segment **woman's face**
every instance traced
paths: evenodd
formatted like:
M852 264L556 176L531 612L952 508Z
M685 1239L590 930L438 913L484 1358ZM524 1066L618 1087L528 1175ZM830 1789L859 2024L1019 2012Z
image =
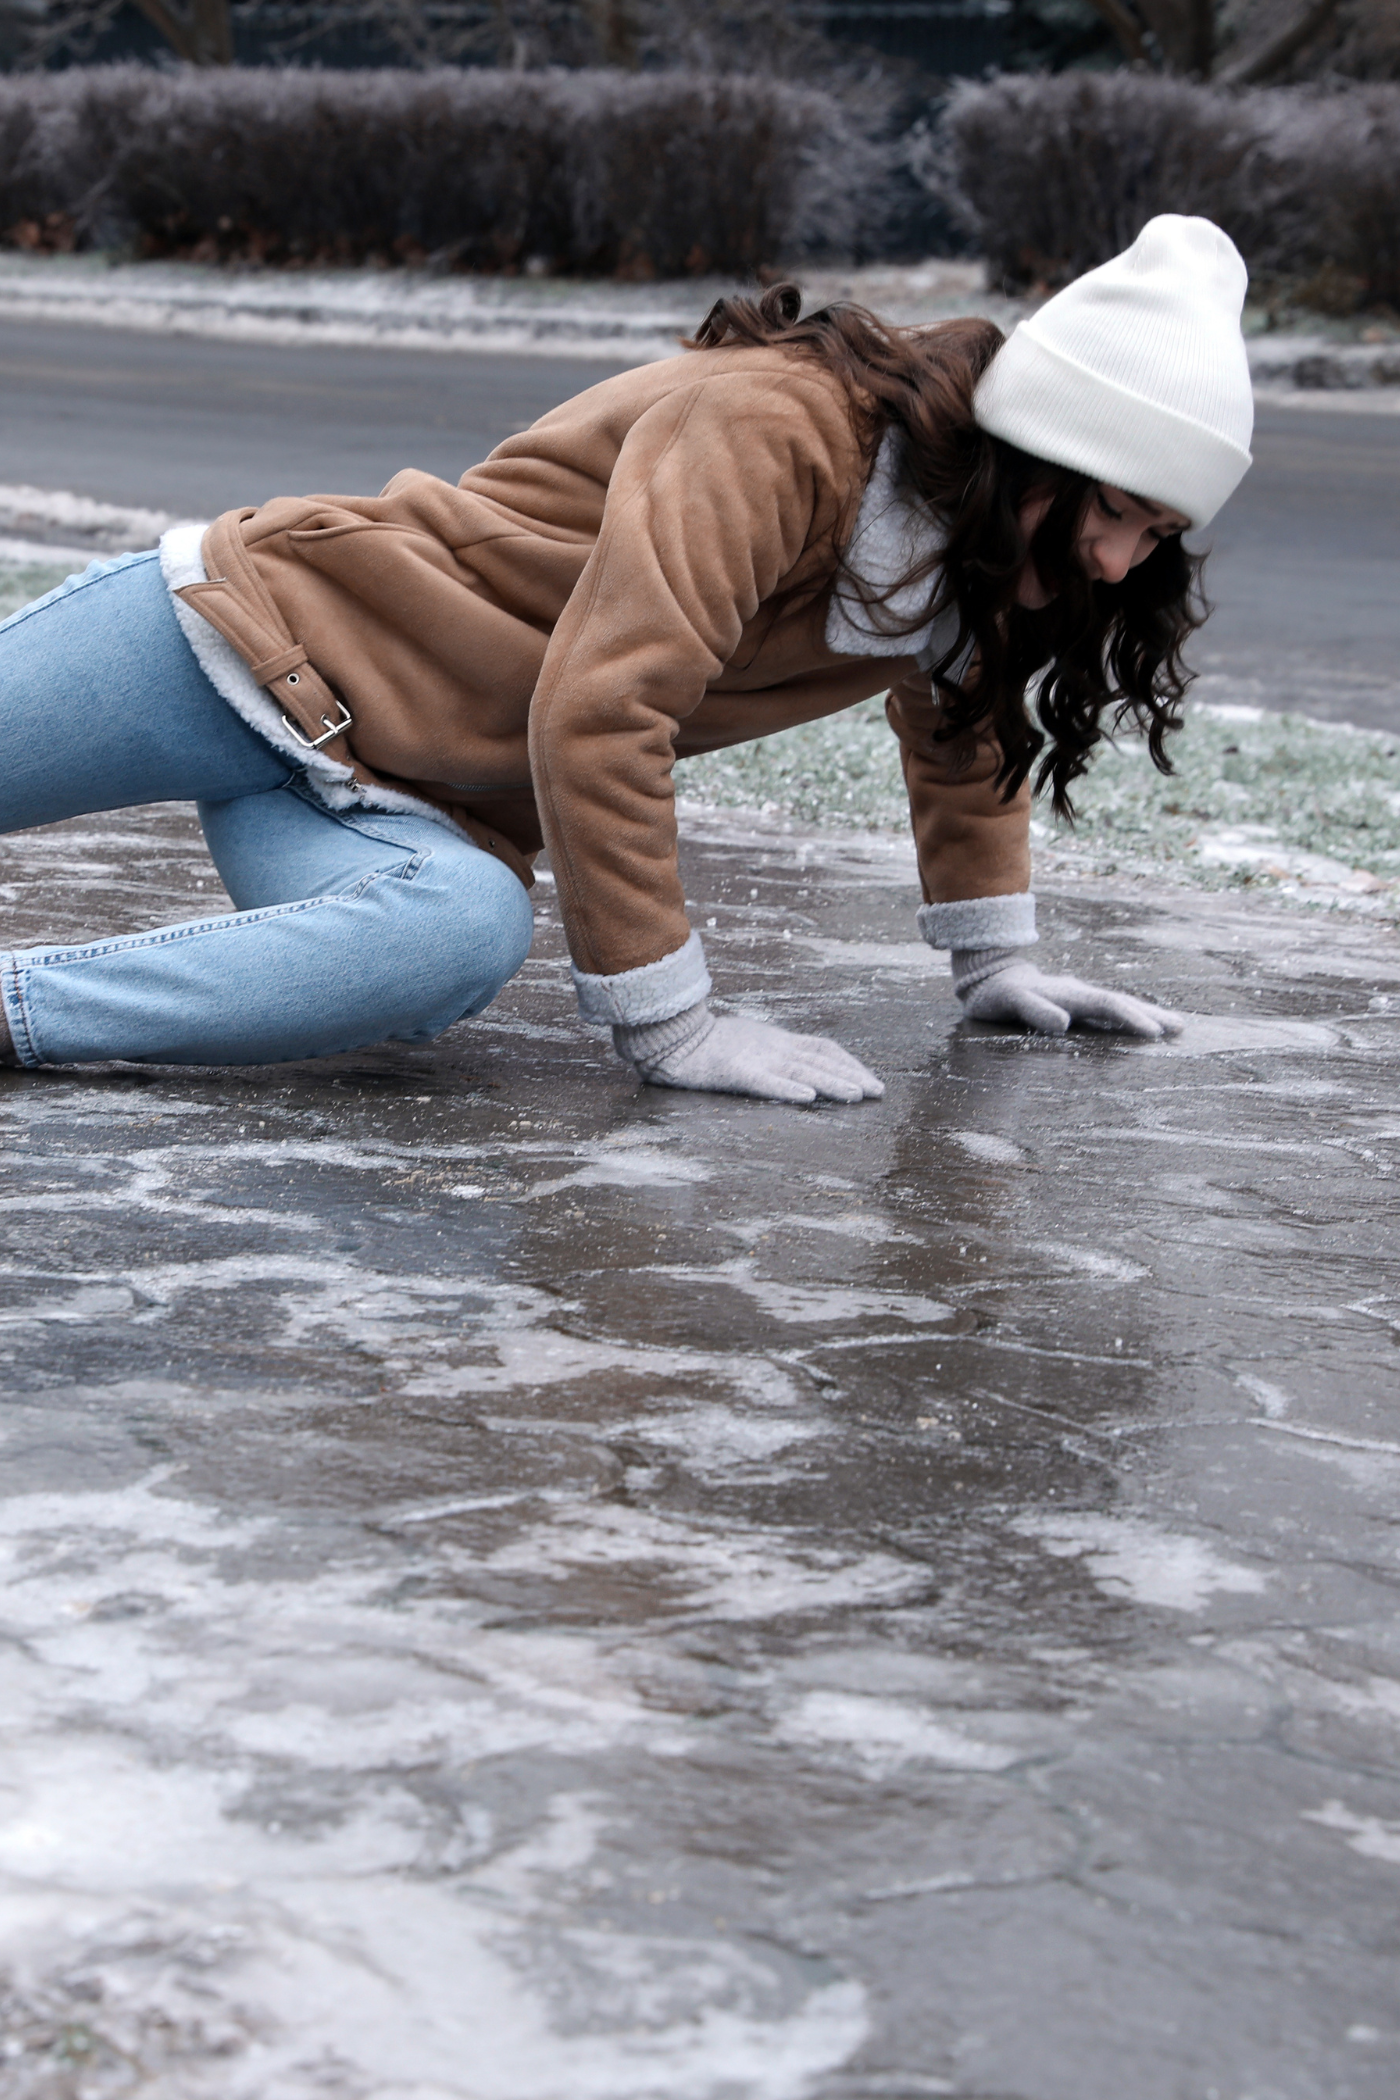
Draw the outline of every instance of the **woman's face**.
M1157 544L1187 529L1190 520L1170 508L1101 484L1092 492L1075 544L1075 556L1091 580L1116 583L1151 554ZM1053 594L1046 589L1032 560L1027 557L1017 587L1017 602L1028 609L1038 609L1049 603ZM1031 496L1021 508L1019 518L1027 545L1050 509L1053 499L1049 492Z

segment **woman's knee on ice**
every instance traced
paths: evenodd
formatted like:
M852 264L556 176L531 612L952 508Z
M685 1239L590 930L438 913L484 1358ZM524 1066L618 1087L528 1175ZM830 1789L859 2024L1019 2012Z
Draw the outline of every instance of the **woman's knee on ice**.
M463 852L436 853L405 887L423 910L411 951L387 957L403 994L400 1023L390 1031L396 1038L431 1039L457 1021L483 1011L521 967L529 954L533 933L533 914L526 890L513 872L481 850L467 846Z

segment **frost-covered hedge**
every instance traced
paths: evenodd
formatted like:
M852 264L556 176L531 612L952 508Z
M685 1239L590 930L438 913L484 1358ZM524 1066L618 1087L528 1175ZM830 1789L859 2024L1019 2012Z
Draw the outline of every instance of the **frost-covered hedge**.
M932 189L954 200L997 275L1010 284L1057 284L1117 252L1159 211L1202 213L1232 233L1254 272L1295 279L1322 276L1341 301L1400 303L1400 85L1225 92L1159 76L1118 72L1002 77L956 90L937 135L922 142L922 173Z
M168 71L121 64L0 78L0 237L25 247L134 245L141 253L276 260L428 260L475 268L511 268L535 259L553 269L645 276L751 268L794 254L850 250L877 194L884 163L837 99L816 88L745 75L460 69L341 72L252 68Z

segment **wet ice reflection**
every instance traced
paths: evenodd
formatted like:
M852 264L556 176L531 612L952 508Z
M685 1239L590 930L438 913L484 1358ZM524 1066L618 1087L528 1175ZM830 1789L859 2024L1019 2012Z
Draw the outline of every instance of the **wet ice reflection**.
M17 2100L108 2094L400 2100L896 2100L932 2093L1164 2100L1195 2092L1389 2100L1400 2054L1391 1944L1400 1830L1397 1740L1394 1170L1397 1019L1367 1007L1394 954L1378 930L1083 887L1053 908L1079 959L1149 959L1154 989L1205 1014L1176 1046L1036 1042L956 1027L946 978L908 967L909 866L892 850L771 840L699 846L689 893L715 908L720 983L846 1040L891 1080L884 1104L813 1112L642 1091L572 1022L554 933L500 1008L438 1046L256 1074L111 1072L0 1079L4 1641L0 1648L0 2092ZM164 872L196 864L175 814L151 832ZM822 935L778 945L795 885ZM83 838L71 845L66 910L80 908Z

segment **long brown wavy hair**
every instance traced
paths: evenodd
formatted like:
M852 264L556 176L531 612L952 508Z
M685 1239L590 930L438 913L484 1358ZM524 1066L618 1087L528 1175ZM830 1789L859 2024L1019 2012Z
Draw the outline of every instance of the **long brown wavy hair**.
M1180 652L1209 610L1200 588L1201 557L1168 537L1117 585L1091 580L1074 557L1075 543L1096 485L1088 476L1030 456L978 428L971 407L976 384L1005 338L992 322L970 318L922 328L893 327L858 305L832 305L802 318L800 288L784 282L755 297L718 300L688 347L777 346L818 360L841 379L870 462L890 425L904 433L902 473L907 490L932 508L947 535L944 546L878 599L849 574L842 587L861 598L876 632L911 634L932 615L957 612L959 636L932 669L942 702L938 738L971 748L972 732L989 725L1003 752L997 784L1009 801L1040 759L1035 789L1050 789L1057 814L1073 817L1070 785L1084 774L1109 712L1115 729L1131 717L1144 733L1156 768L1172 772L1164 738L1181 725L1181 705L1191 679ZM1017 583L1028 552L1052 601L1037 611L1016 604ZM900 588L927 581L930 596L915 617L897 621L885 602ZM1048 495L1051 505L1026 548L1018 515L1029 498ZM972 644L976 650L976 681L960 686L950 674ZM1035 680L1033 711L1026 698Z

